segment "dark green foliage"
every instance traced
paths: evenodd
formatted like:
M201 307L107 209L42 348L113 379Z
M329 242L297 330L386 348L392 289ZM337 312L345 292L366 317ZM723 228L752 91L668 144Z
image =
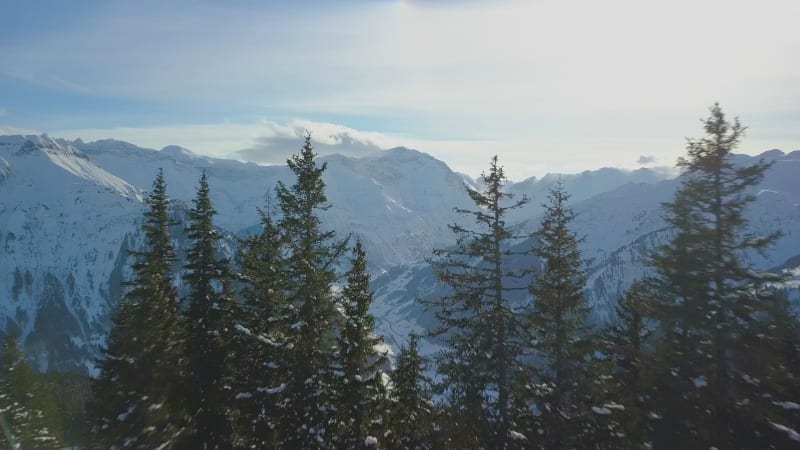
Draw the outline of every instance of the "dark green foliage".
M182 351L182 322L176 294L171 281L171 269L175 260L169 229L172 224L168 214L169 203L163 173L159 172L146 201L149 207L142 228L145 240L145 250L134 252L133 279L127 283L128 290L113 318L113 323L104 357L99 363L101 374L93 386L95 400L90 406L95 423L95 434L97 442L107 446L122 445L132 448L152 448L175 441L185 425L184 411L175 404L175 389L179 382Z
M474 226L450 225L457 239L456 248L436 250L434 254L442 258L432 262L437 278L452 288L452 294L428 303L435 311L440 326L430 333L442 339L447 348L437 357L438 369L450 408L449 416L462 445L504 447L514 423L509 411L514 395L511 391L511 379L519 372L521 311L507 300L508 292L515 289L510 281L522 277L523 273L509 269L506 264L510 254L508 243L514 236L505 221L506 213L525 204L527 199L512 201L510 194L504 191L506 178L496 156L491 161L489 172L482 175L484 191L466 190L477 207L473 210L455 210L474 220Z
M647 441L648 418L644 402L650 383L645 372L649 360L648 347L652 345L652 325L647 322L651 305L650 294L645 283L636 282L616 306L616 322L606 329L602 337L603 352L607 358L595 364L595 377L599 374L607 375L601 387L605 402L622 406L611 411L610 418L617 433L612 436L617 448L640 449Z
M237 348L237 358L231 370L236 370L235 392L236 432L236 445L240 447L267 448L274 446L277 438L275 429L279 418L279 395L271 394L269 389L278 384L282 367L287 357L283 344L285 337L285 323L278 316L285 311L282 248L282 238L272 219L268 204L267 209L261 212L262 232L246 241L242 254L241 281L244 287L241 293L243 303L237 324L241 325L234 339Z
M737 444L743 448L781 449L800 447L800 435L797 428L800 423L800 391L800 321L790 310L790 304L782 295L776 295L766 307L767 309L742 336L740 342L741 351L736 353L734 365L740 370L741 378L737 379L738 406L741 411L738 419L742 422L735 425Z
M53 419L55 428L63 429L62 446L68 447L91 448L90 444L95 441L92 435L87 415L87 406L92 395L92 385L94 380L85 374L66 372L51 372L37 375L45 397L45 403L52 404L51 413L44 411L45 415Z
M383 339L374 335L374 319L368 311L372 301L372 293L369 286L370 277L366 270L366 256L360 242L356 242L352 255L351 267L346 276L347 282L340 297L340 304L344 318L337 340L333 384L336 392L335 405L337 413L336 447L350 449L365 448L365 439L370 436L382 439L385 429L382 407L385 403L386 393L382 371L388 363L386 354L377 352L376 346L383 343Z
M390 439L390 448L405 449L428 449L432 447L435 412L431 398L430 381L425 374L426 368L425 361L418 351L418 335L412 334L409 338L409 345L400 349L397 361L397 366L391 376L392 386L390 397L391 403L389 419Z
M53 405L46 402L40 386L36 383L34 371L25 360L15 335L12 331L6 335L0 360L0 447L15 449L57 449L61 448L53 426L52 417L46 417L43 410L51 409Z
M537 362L533 390L535 404L540 413L537 419L536 432L540 434L546 448L559 449L579 445L587 436L588 430L596 418L591 409L592 375L589 371L590 358L594 351L590 328L587 324L589 307L583 294L585 283L584 265L578 247L579 239L569 227L576 214L566 205L569 197L560 181L550 192L541 225L535 235L538 242L536 252L542 263L541 271L532 285L533 311L530 319L531 345Z
M288 448L314 448L330 446L331 438L328 428L334 419L333 403L334 395L330 388L335 342L334 329L336 313L331 287L336 278L334 269L347 242L335 242L333 231L322 231L319 213L329 208L324 190L325 186L322 175L327 165L317 166L310 136L306 135L304 145L299 154L294 155L286 162L297 178L290 188L279 182L276 191L282 215L278 227L283 235L286 248L284 275L286 307L279 315L285 322L288 354L282 384L285 388L282 394L282 412L280 428L282 439L279 445Z
M745 208L755 199L752 189L760 182L769 165L763 162L741 168L734 164L731 152L737 146L744 131L738 120L728 122L719 106L713 105L710 117L703 121L705 136L688 142L688 156L678 161L685 177L673 201L664 205L667 212L666 221L675 229L672 241L660 248L651 261L657 275L653 283L653 292L659 292L654 317L659 321L662 338L656 356L660 378L657 394L652 397L652 409L664 417L656 422L656 447L669 446L685 448L735 448L745 442L757 442L765 420L754 405L754 399L760 395L760 387L746 380L759 379L766 375L767 367L746 367L741 363L745 357L744 338L761 326L760 319L776 301L774 294L754 288L765 279L748 266L741 255L749 251L762 251L777 239L778 233L759 237L747 236L747 223L744 217ZM767 439L752 448L767 448Z
M190 290L187 300L186 375L184 380L183 405L192 417L191 429L185 433L181 441L185 448L223 449L232 447L232 427L230 421L230 411L233 395L231 391L232 374L228 369L229 362L236 357L236 349L231 345L233 333L234 320L237 315L236 304L231 292L231 277L225 261L217 258L215 247L220 237L212 222L215 211L210 201L208 180L204 171L201 177L193 207L189 212L188 236L192 243L187 255L186 273L184 279Z

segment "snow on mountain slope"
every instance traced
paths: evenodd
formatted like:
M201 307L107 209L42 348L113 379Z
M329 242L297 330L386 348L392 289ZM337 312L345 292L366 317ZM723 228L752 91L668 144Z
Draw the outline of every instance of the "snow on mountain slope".
M384 269L400 264L426 258L434 248L454 242L447 226L457 218L452 208L465 206L469 201L461 177L453 172L443 163L424 153L403 148L395 148L375 155L357 159L335 155L327 158L329 165L326 174L327 194L332 207L323 215L323 219L335 230L341 230L339 235L349 232L364 242L370 263Z
M573 228L585 239L581 246L583 257L589 260L589 277L585 293L592 308L593 319L599 322L613 321L616 302L632 283L646 274L646 258L651 251L668 240L671 234L665 227L661 203L671 200L680 180L672 179L653 183L626 183L615 189L572 203L578 215ZM747 212L751 232L755 235L764 235L776 230L782 230L784 234L774 247L764 255L754 254L746 255L753 265L761 269L776 267L797 254L800 247L800 179L797 175L800 162L800 151L787 154L771 151L756 157L740 155L736 159L743 164L749 164L761 157L774 162L763 182L755 191L758 199ZM388 335L387 340L393 343L403 343L408 332L421 332L431 326L431 313L414 300L418 298L436 298L443 293L443 288L426 264L419 263L395 268L374 280L375 302L372 310L376 317L379 330ZM531 230L538 226L539 218L533 218L524 227ZM425 341L426 352L435 349L435 343ZM518 244L532 246L532 240Z
M593 259L587 286L588 298L599 320L612 320L615 302L633 282L646 274L645 264L648 253L669 239L670 233L665 227L661 203L671 200L680 180L676 179L650 185L627 186L578 203L574 207L580 212L574 228L587 239L583 246L584 256ZM756 157L737 155L736 160L741 164L751 164L761 158L773 162L762 183L755 188L756 200L746 212L750 233L758 237L781 229L783 235L774 246L763 255L752 253L744 256L756 267L763 270L777 266L796 254L800 248L800 179L797 175L800 164L800 151L786 155L781 152L770 151Z
M44 137L0 137L0 156L3 175L0 190L0 257L3 269L0 273L0 319L2 328L14 327L20 330L29 350L37 359L41 368L73 369L84 364L85 355L92 352L105 335L104 321L110 306L117 296L131 229L141 215L140 193L128 183L95 166L75 148Z
M202 169L208 172L220 228L242 233L256 229L258 208L279 180L291 185L292 175L286 166L263 166L201 156L174 145L157 152L114 140L92 142L54 140L44 136L0 136L0 265L0 329L18 327L43 368L90 368L90 361L107 330L108 313L121 293L119 284L128 269L127 250L140 245L141 191L148 190L158 168L164 168L170 195L184 208L192 198ZM428 266L419 260L431 255L432 249L452 244L452 235L446 225L462 220L453 207L472 207L463 185L473 180L450 170L445 164L422 152L397 147L358 159L335 155L323 158L329 165L325 177L331 208L323 213L323 222L341 237L351 235L364 241L373 273L386 272L375 280L376 300L373 309L380 330L392 344L401 344L409 331L423 332L434 320L414 300L418 297L433 298L442 292ZM616 298L640 273L644 254L667 238L659 204L670 199L678 181L664 179L662 172L604 170L560 177L568 189L574 189L573 203L580 214L575 224L579 234L588 236L583 245L584 255L593 260L588 292L597 320L608 320ZM800 153L769 152L763 156L776 162L757 193L759 200L750 215L755 232L764 233L779 228L787 233L767 259L753 254L753 262L760 267L774 267L797 253L800 246L800 180L796 175L800 162ZM532 205L517 216L530 231L538 225L539 204L553 176L509 185L509 191L533 197ZM176 229L176 246L186 245ZM234 251L232 241L225 244L227 253ZM752 157L740 156L743 163Z
M73 143L90 158L94 163L143 190L148 190L159 168L164 170L169 197L189 203L194 198L201 171L205 169L209 178L212 201L218 212L214 222L222 228L233 232L237 232L258 222L256 207L263 207L265 194L280 179L286 180L290 174L287 167L262 167L237 161L204 157L177 146L169 146L159 151L141 148L129 143L115 140L104 140L88 143L78 140Z
M128 272L127 251L141 244L142 193L137 188L148 189L158 167L165 167L170 194L183 206L193 197L201 169L208 170L221 223L239 231L257 222L256 208L264 204L264 195L279 179L291 184L291 174L286 167L266 167L199 156L179 147L169 147L160 152L143 149L116 140L87 144L77 141L83 152L69 142L41 136L0 136L0 262L5 270L0 275L0 314L0 330L19 328L29 352L37 358L41 369L92 369L92 361L107 332L109 314L121 294L120 283ZM352 234L364 240L371 252L374 268L385 268L390 264L421 258L450 238L445 226L451 217L453 197L466 197L459 179L444 164L423 153L399 148L364 161L332 156L326 178L332 208L325 212L324 221L342 236ZM186 243L175 229L177 250ZM124 176L130 183L110 172Z
M446 226L455 219L451 208L464 205L468 200L461 178L440 161L424 153L403 148L397 148L359 159L335 155L322 158L329 165L324 177L330 209L322 213L323 223L342 237L352 235L362 240L368 253L371 270L380 271L397 264L406 263L428 256L433 248L453 241ZM257 229L258 219L256 208L264 206L266 193L272 193L279 180L290 186L293 182L292 174L286 166L262 166L230 160L210 158L194 154L188 150L173 146L158 151L140 148L122 141L107 140L88 143L74 142L93 162L142 189L148 188L158 168L163 168L170 197L188 202L195 194L196 184L202 169L207 170L213 204L219 213L215 221L221 228L243 234Z
M542 204L546 202L550 189L559 181L563 184L566 190L570 193L572 202L578 202L602 193L612 191L628 183L650 185L671 178L668 168L642 168L635 170L626 170L614 168L602 168L597 170L589 170L576 174L548 174L539 179L534 177L509 185L507 190L517 198L526 195L530 200L529 204L515 211L511 211L508 218L510 222L523 222L540 215L542 211Z

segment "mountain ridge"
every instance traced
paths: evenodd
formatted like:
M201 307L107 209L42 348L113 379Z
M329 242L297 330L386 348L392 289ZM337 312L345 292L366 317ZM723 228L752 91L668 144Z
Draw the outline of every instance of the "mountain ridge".
M121 292L119 282L127 276L127 252L141 244L140 226L143 192L148 190L157 169L162 166L178 215L191 203L201 170L208 171L219 227L243 237L257 229L257 208L265 205L264 197L278 182L293 183L287 166L266 166L198 155L180 146L168 146L159 151L112 139L91 142L57 139L44 136L0 136L0 260L9 270L0 279L0 329L19 326L41 369L92 370L92 357L104 340L108 316ZM340 235L363 240L375 279L376 300L373 308L380 330L391 344L400 344L407 331L420 331L431 319L415 306L413 295L436 293L436 282L422 262L434 250L453 243L448 225L463 220L452 209L472 207L464 186L477 181L451 170L447 164L424 152L400 147L355 158L337 154L319 158L328 163L325 179L331 208L323 213L323 222ZM648 247L660 242L660 202L668 200L679 182L651 169L632 171L610 168L576 174L527 179L507 186L515 195L530 197L531 203L509 220L526 233L535 229L546 191L558 177L573 194L573 203L580 212L576 223L579 233L586 234L585 256L595 260L587 292L600 320L607 320L617 295L639 274L636 269ZM800 188L795 173L800 151L761 153L776 162L761 193L758 229L766 230L778 221L789 225L789 241L774 257L789 256L800 231L793 224L800 224ZM736 157L745 163L757 157L742 155Z

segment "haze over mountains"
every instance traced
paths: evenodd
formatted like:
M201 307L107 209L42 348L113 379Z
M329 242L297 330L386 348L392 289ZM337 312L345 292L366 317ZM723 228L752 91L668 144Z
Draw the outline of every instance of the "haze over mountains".
M107 332L108 316L118 299L129 261L126 253L141 243L140 226L143 192L148 190L158 168L164 168L169 194L175 201L174 215L180 219L193 195L202 169L208 173L217 226L229 233L225 250L230 256L236 252L237 239L253 231L259 222L256 208L268 205L267 197L278 181L291 182L291 172L284 166L264 166L197 155L186 149L172 146L156 151L113 140L91 142L59 140L43 136L1 136L0 141L0 265L0 329L19 328L29 351L43 368L94 370L92 361ZM463 220L452 208L471 206L463 185L476 182L451 170L445 163L417 150L397 148L355 158L336 155L321 158L328 163L325 179L330 209L323 214L324 223L342 237L351 235L364 241L377 295L373 308L379 329L391 344L398 344L411 330L423 331L431 316L414 300L440 290L424 260L433 249L453 244L448 224ZM579 214L575 224L579 235L587 236L581 247L585 258L590 259L587 292L596 320L612 320L613 304L630 283L642 275L647 252L667 238L659 204L670 199L678 182L661 169L623 170L608 168L574 175L550 175L509 184L508 191L532 200L509 218L523 234L535 230L547 190L558 178L563 181ZM775 162L758 191L758 200L748 213L753 231L761 235L780 228L785 233L777 245L765 255L748 255L759 268L779 268L800 254L800 150L787 154L773 149L757 157L739 155L742 164L761 158ZM176 243L181 250L181 237L177 226ZM515 245L530 246L532 242L522 239Z

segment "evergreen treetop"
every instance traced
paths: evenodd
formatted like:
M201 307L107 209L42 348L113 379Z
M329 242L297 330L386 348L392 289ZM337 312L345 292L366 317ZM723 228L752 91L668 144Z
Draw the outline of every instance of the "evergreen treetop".
M92 384L96 399L91 407L95 422L95 436L98 441L110 446L126 445L141 448L156 447L174 442L185 426L186 419L184 410L174 402L181 372L183 349L183 323L176 292L172 284L171 272L175 257L169 228L175 223L169 217L169 205L163 173L160 169L145 201L148 206L141 228L144 234L144 249L132 252L136 260L132 265L133 278L124 284L129 288L112 318L113 323L104 357L99 363L100 377Z
M437 359L439 372L443 375L442 386L447 391L449 405L455 421L465 430L458 445L494 445L504 448L512 426L509 410L515 396L511 391L511 380L520 369L522 311L509 298L509 292L524 289L520 281L526 272L510 269L509 260L515 255L510 249L510 241L516 237L506 223L507 212L521 207L528 202L524 197L515 201L505 189L507 179L495 155L491 160L489 170L480 177L484 188L480 191L466 187L467 192L475 205L474 209L455 209L455 211L474 220L474 225L451 224L450 228L456 236L456 247L433 251L439 259L430 261L438 279L452 288L452 293L434 301L426 302L435 312L440 325L430 335L442 338L446 347Z

